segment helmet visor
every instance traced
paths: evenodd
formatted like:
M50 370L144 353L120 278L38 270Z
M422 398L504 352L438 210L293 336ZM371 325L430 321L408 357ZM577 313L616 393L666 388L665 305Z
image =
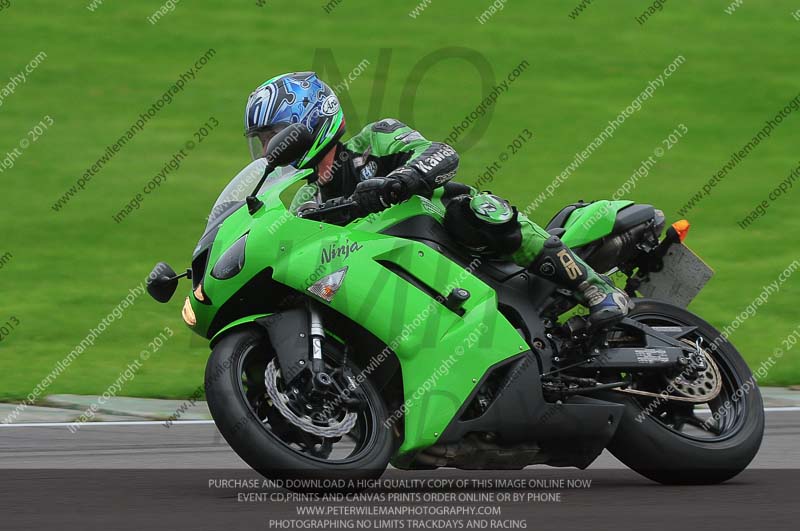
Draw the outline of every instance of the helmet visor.
M264 152L265 148L257 134L253 136L248 136L247 138L249 151L252 159L253 160L264 157Z
M265 152L270 140L275 136L275 134L286 126L281 127L272 127L254 132L247 136L249 150L252 160L263 158L266 154Z

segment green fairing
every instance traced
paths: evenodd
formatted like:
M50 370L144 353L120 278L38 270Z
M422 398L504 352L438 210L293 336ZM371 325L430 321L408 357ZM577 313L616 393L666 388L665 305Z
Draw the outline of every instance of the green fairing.
M266 317L271 314L256 314L248 316L235 320L224 327L211 338L210 344L213 346L216 342L219 339L225 335L231 330L238 327L248 324L252 323L261 318Z
M265 206L252 216L242 207L222 223L213 245L207 271L211 270L224 251L248 231L243 271L228 280L216 280L208 272L202 280L204 291L214 305L201 304L192 293L189 297L197 319L194 331L206 337L215 312L267 264L274 268L273 279L304 293L315 280L347 266L348 274L330 306L364 327L392 348L400 362L407 401L405 412L405 440L399 452L408 452L434 444L489 367L526 349L524 341L514 327L498 312L495 292L467 270L418 242L381 235L373 232L414 215L429 214L440 220L443 213L440 200L431 201L418 197L369 218L357 220L343 227L297 218L288 211L279 198L280 192L310 172L299 172L293 177L259 195ZM379 264L377 260L386 260L413 271L419 278L443 295L457 286L467 289L472 295L465 305L465 315L459 316ZM322 250L347 244L357 246L348 256L338 256L327 263L322 263ZM228 330L259 317L253 316L229 324ZM478 344L465 344L463 339L471 334Z
M379 213L352 221L349 226L359 230L366 230L372 232L379 232L404 220L424 213L433 217L439 221L442 221L444 217L444 207L441 201L441 191L437 190L434 194L431 200L418 196L414 196L407 201L392 207Z
M377 214L340 226L299 218L292 214L280 199L281 192L311 173L307 170L270 178L258 196L265 204L252 216L244 205L223 221L212 246L205 276L201 279L204 292L213 304L202 304L190 293L189 298L197 320L193 331L208 338L213 319L224 303L267 266L272 267L275 280L311 297L308 287L323 276L348 267L343 284L330 303L322 302L362 326L390 347L399 360L405 392L404 420L405 436L399 454L416 451L434 444L491 366L527 350L524 340L499 310L495 291L471 273L478 261L464 268L420 242L379 234L382 230L412 216L427 215L441 222L444 212L439 189L430 200L417 196ZM464 305L463 316L450 311L432 297L381 265L379 261L391 262L410 272L441 295L447 295L455 287L467 289L471 295ZM603 231L610 232L616 211L630 202L612 202L607 215L587 230L582 230L580 221L603 207L605 202L598 202L570 218L567 236L573 245ZM216 280L210 273L217 261L243 234L248 234L243 269L229 280ZM215 341L232 329L267 315L241 316L214 334ZM348 253L330 253L343 245Z
M633 204L633 201L616 201L600 200L572 212L565 225L566 232L561 238L568 247L576 248L611 234L619 211L623 208Z

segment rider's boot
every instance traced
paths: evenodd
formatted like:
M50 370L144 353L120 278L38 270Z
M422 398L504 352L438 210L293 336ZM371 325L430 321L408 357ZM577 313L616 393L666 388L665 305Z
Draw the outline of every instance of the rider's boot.
M603 327L612 325L626 316L631 306L629 297L596 272L572 252L559 238L552 236L545 241L542 249L537 257L529 266L529 270L536 275L548 279L563 288L570 290L582 304L588 307L590 323L594 326Z

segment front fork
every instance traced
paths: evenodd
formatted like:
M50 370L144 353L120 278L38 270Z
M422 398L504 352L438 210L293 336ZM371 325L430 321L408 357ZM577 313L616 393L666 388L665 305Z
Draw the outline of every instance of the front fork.
M323 346L326 336L321 313L318 307L313 302L308 305L309 317L309 329L311 345L311 369L315 389L326 389L336 385L331 375L326 372L323 357ZM347 364L349 349L349 345L344 345L344 358L340 369L344 384L349 388L351 393L357 391L357 385ZM356 396L352 396L342 401L349 406L356 406L361 402ZM338 371L334 369L334 377Z
M320 374L324 373L324 366L322 350L322 346L325 339L325 332L320 312L312 303L309 306L310 328L311 352L312 357L311 361L311 365L315 378Z

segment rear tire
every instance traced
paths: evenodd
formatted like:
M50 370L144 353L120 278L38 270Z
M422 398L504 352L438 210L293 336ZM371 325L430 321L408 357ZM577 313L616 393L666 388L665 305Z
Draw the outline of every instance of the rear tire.
M644 410L640 401L631 397L620 398L622 393L613 393L613 400L626 405L625 412L609 449L622 462L645 477L664 484L714 484L723 482L737 475L749 465L760 447L764 429L764 415L762 397L748 366L734 346L722 338L712 356L721 367L725 365L734 381L728 382L731 390L748 389L736 402L742 417L728 435L707 441L678 434ZM636 308L629 316L637 321L662 317L680 324L698 327L697 334L713 339L720 337L720 333L708 323L688 311L659 301L643 299L636 302Z
M318 490L317 486L328 489L361 490L357 487L342 486L345 482L376 479L382 475L398 444L393 431L382 424L388 419L387 407L373 384L367 378L361 385L361 391L368 401L367 408L371 421L367 444L353 458L334 461L303 454L280 439L257 414L252 404L242 391L242 367L246 357L252 354L264 357L271 350L265 331L256 326L236 330L219 341L213 349L206 368L206 392L209 408L220 432L236 453L254 469L266 477L281 480L311 480L302 485L288 486L293 490Z

